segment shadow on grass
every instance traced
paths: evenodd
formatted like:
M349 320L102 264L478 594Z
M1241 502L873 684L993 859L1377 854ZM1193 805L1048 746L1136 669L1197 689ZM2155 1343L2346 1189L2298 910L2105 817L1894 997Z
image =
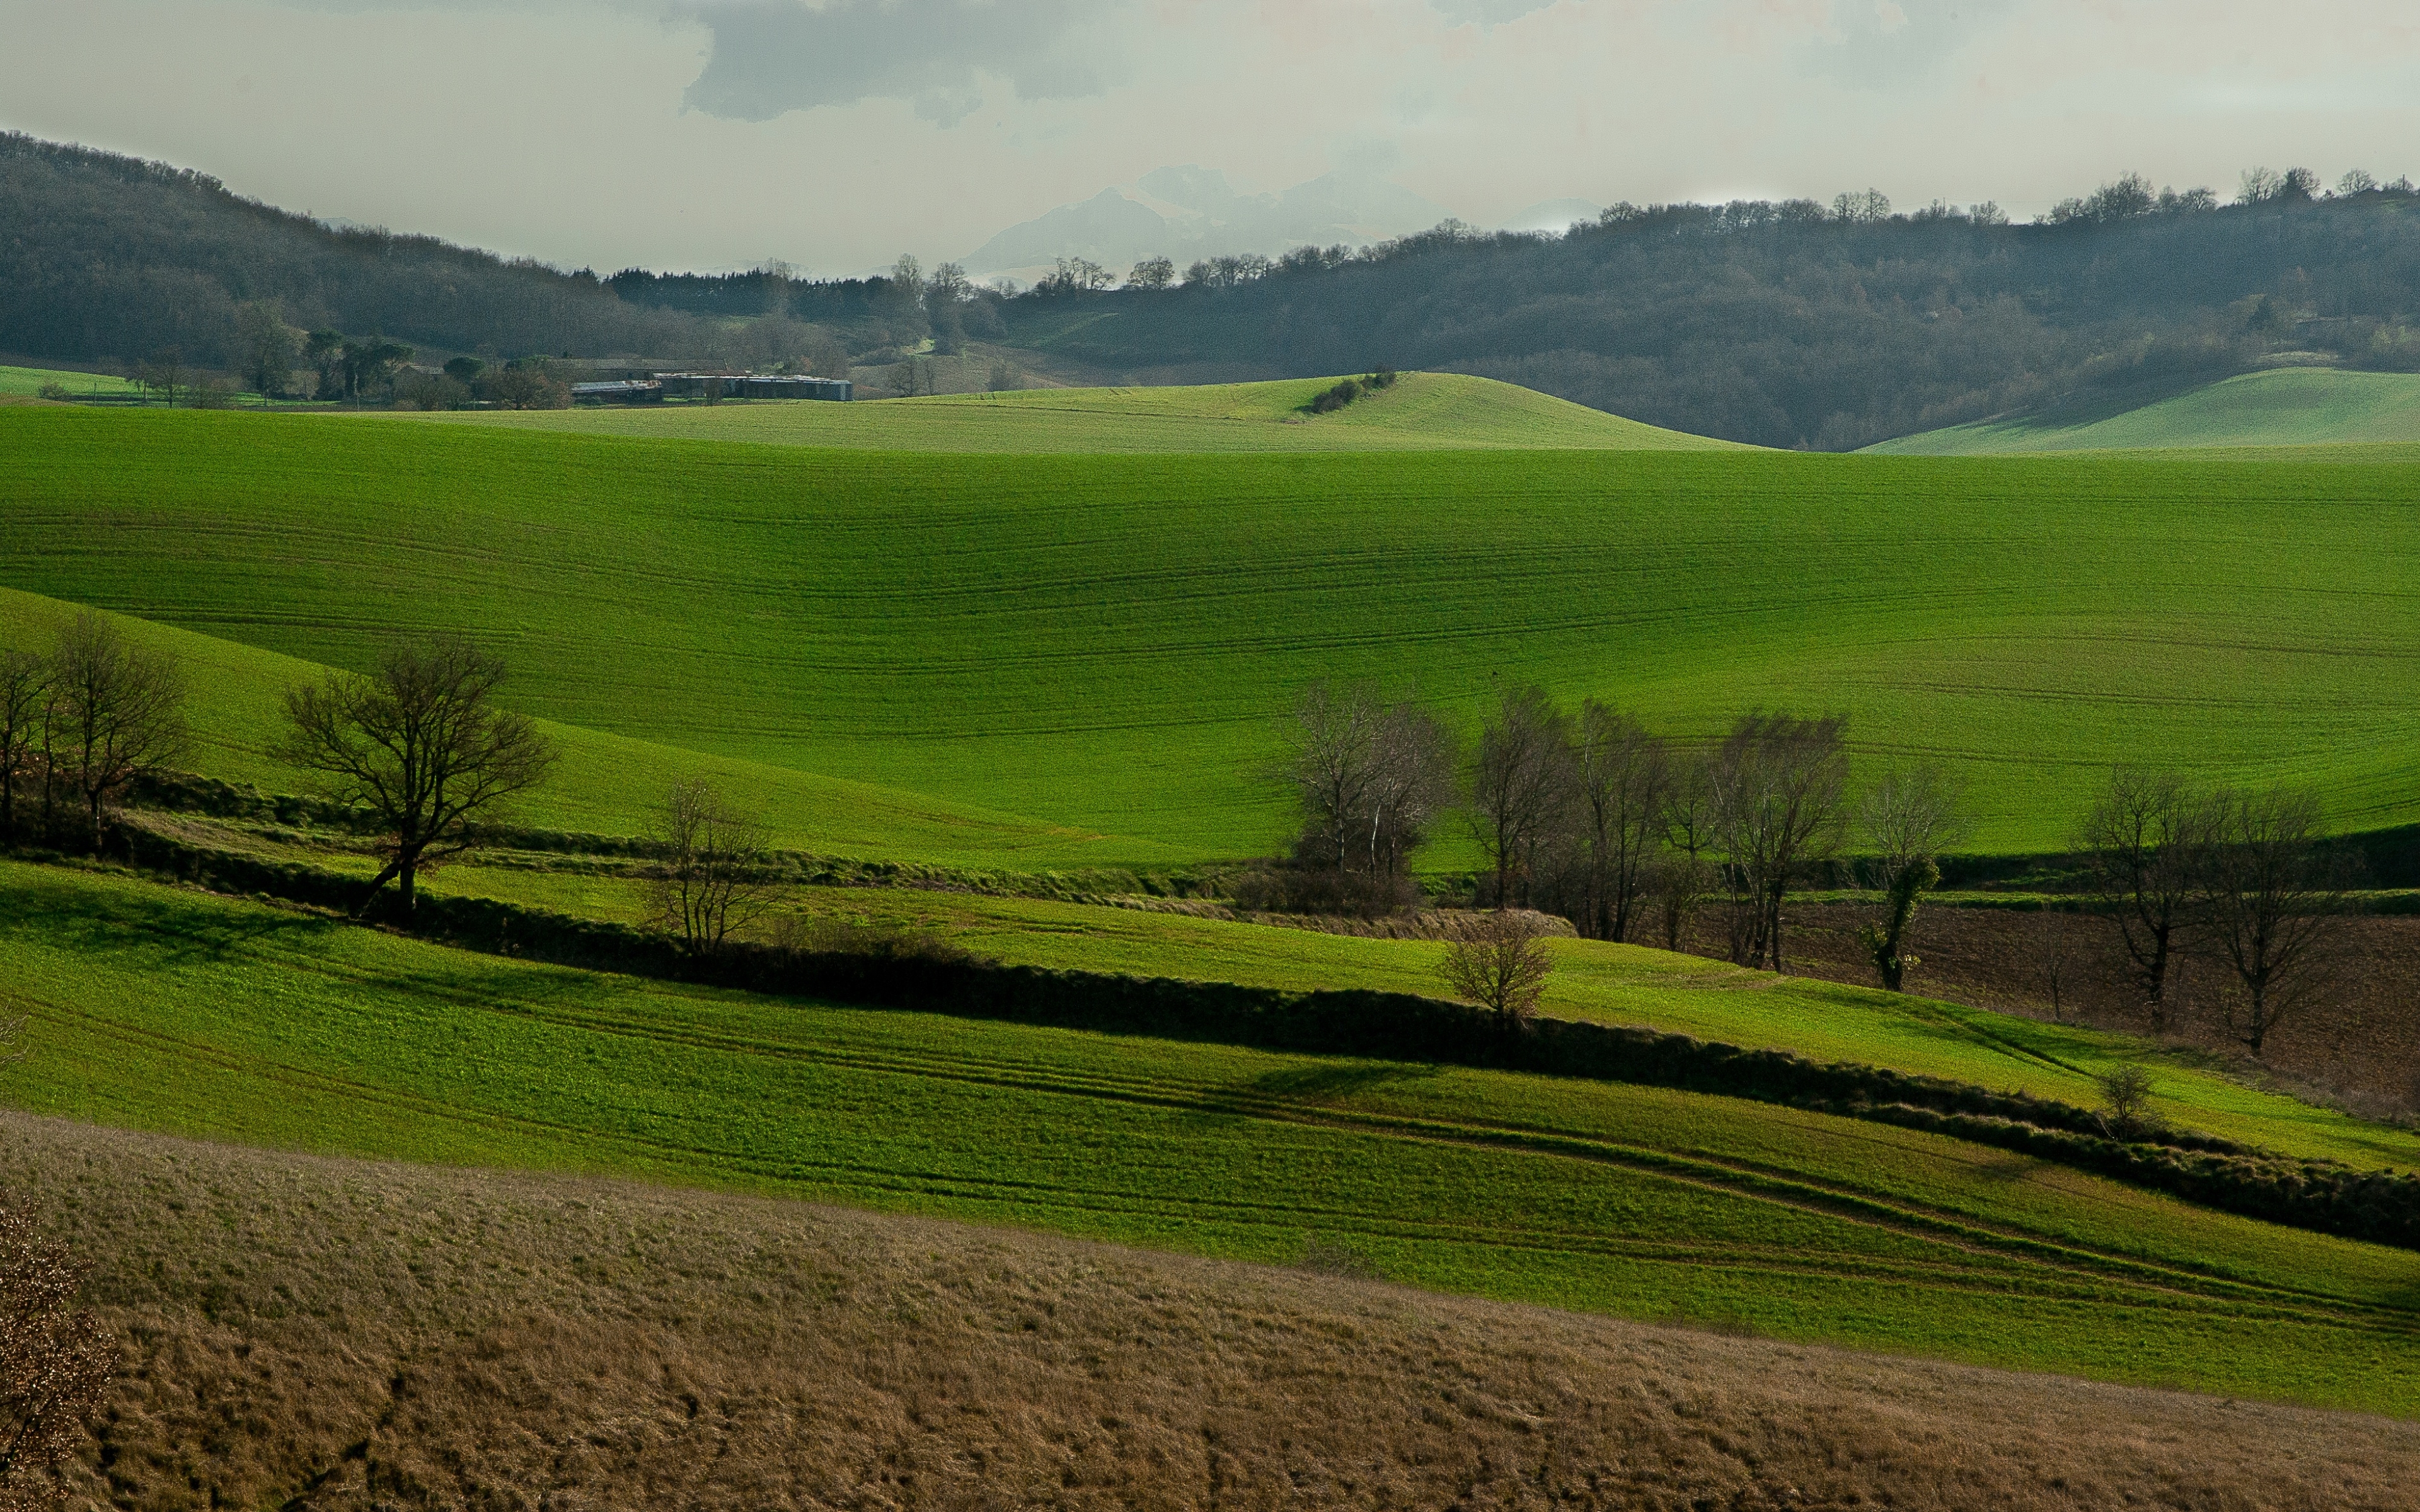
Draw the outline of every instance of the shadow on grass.
M231 959L265 943L297 946L325 940L346 925L330 918L191 896L153 886L118 886L108 878L49 872L20 873L0 884L0 944L24 942L79 954L107 954L116 961L156 968Z

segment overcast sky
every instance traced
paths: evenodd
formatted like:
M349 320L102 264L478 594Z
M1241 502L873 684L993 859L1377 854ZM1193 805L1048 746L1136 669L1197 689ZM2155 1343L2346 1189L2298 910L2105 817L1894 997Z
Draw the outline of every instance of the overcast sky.
M571 266L721 269L782 258L823 273L871 269L910 249L929 262L964 255L1001 228L1171 163L1218 168L1242 191L1275 192L1339 167L1381 173L1468 221L1491 224L1538 201L1815 196L1877 186L1901 206L1993 199L2021 217L2133 168L2161 182L2231 190L2247 165L2420 175L2420 5L2401 0L0 0L0 125L198 167L242 193L299 210L416 230Z

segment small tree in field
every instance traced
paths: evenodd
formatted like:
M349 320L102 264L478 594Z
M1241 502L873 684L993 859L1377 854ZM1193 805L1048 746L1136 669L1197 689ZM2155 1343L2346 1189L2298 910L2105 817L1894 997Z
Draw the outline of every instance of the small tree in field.
M0 649L0 841L12 841L19 836L20 798L38 767L36 758L50 686L49 665L39 655L18 648Z
M70 1306L85 1273L57 1246L45 1241L22 1213L0 1208L0 1512L39 1512L60 1501L53 1471L72 1457L85 1439L86 1422L98 1409L116 1367L115 1341L87 1313Z
M2318 800L2305 793L2219 793L2211 803L2208 837L2200 865L2203 915L2215 954L2233 971L2235 990L2224 997L2227 1028L2257 1057L2268 1036L2293 1010L2327 987L2335 944L2350 903L2343 868L2322 849L2323 823Z
M87 609L63 628L49 671L47 780L71 792L85 810L87 842L97 850L101 842L103 812L132 779L170 762L183 746L182 683L171 657L127 643L108 620Z
M2133 1139L2152 1127L2149 1106L2151 1081L2148 1072L2138 1065L2127 1064L2097 1077L2105 1108L2103 1121L2116 1138Z
M458 638L442 637L423 644L399 645L388 651L369 676L335 672L320 685L295 687L286 697L290 733L279 753L290 764L326 777L336 799L366 809L385 830L390 859L371 884L369 904L390 880L398 882L399 913L409 920L414 907L417 872L468 846L470 819L542 780L557 755L527 717L494 706L493 694L504 674L503 663Z
M654 836L662 858L650 883L655 925L678 937L692 957L719 952L733 930L744 928L775 905L782 888L765 871L768 833L764 825L731 809L706 780L692 779L675 783L659 811Z
M1477 918L1465 937L1451 941L1438 971L1456 996L1489 1009L1508 1029L1518 1026L1532 1014L1555 963L1535 915L1498 910Z
M1860 804L1857 820L1861 837L1871 853L1871 867L1885 896L1884 918L1861 929L1859 937L1885 990L1900 991L1904 974L1917 960L1903 951L1904 939L1922 895L1939 882L1938 855L1964 837L1970 827L1957 783L1936 765L1924 764L1885 774Z

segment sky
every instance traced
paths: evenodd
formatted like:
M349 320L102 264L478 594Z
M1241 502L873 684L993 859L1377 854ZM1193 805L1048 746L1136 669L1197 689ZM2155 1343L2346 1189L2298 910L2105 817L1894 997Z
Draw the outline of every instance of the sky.
M284 208L451 239L569 267L722 270L779 259L824 275L962 256L1004 227L1171 164L1216 168L1242 192L1273 193L1334 171L1388 178L1476 224L1497 224L1537 202L1811 197L1878 187L1901 208L1993 200L2021 219L2126 172L2229 194L2251 165L2420 176L2420 7L2408 0L0 0L0 127L165 160Z

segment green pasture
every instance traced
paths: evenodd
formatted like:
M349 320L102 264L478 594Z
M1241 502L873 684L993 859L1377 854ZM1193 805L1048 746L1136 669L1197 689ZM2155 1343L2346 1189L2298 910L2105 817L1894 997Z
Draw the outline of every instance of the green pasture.
M2420 1412L2420 1301L2410 1255L2215 1214L2068 1170L1930 1135L1728 1100L1533 1077L1095 1035L684 989L464 954L302 915L102 875L0 863L0 997L28 1019L29 1057L0 1072L0 1089L27 1109L146 1129L346 1154L617 1174L1001 1223L1251 1260L1291 1261L1312 1235L1362 1252L1395 1279L1427 1287L1652 1319L1696 1319L1864 1348L2397 1413Z
M1651 1027L1757 1048L1785 1049L1821 1061L1861 1063L2098 1107L2098 1076L2129 1062L2148 1066L2160 1115L2174 1124L2290 1155L2340 1161L2366 1167L2420 1169L2420 1133L2370 1122L2227 1078L2185 1052L2165 1053L2137 1037L2051 1023L1922 998L1920 974L1906 995L1775 974L1642 947L1566 938L1552 942L1558 964L1539 1011L1551 1016ZM1135 907L898 888L804 888L793 907L809 916L934 933L1005 964L1304 990L1353 988L1439 995L1440 943L1367 938ZM612 922L642 924L648 909L643 882L566 864L501 864L475 856L430 877L431 893L489 898ZM306 854L210 826L197 841L368 876L377 864L367 854Z
M787 849L937 865L1030 872L1090 864L1096 851L1128 861L1153 851L1148 844L1037 822L874 784L835 779L549 722L544 727L563 758L542 787L510 807L509 816L535 826L593 834L639 834L674 781L702 776L747 810L777 818L776 843ZM280 794L309 793L312 779L277 760L271 748L284 731L283 690L325 676L325 668L243 644L115 614L113 620L132 640L172 654L185 677L190 741L181 764L214 777ZM0 643L47 647L78 606L0 588Z
M1911 455L1973 455L2119 449L2254 448L2420 443L2420 375L2312 368L2283 368L2242 375L2112 413L2086 409L1974 423L1885 441L1866 449L1870 453Z
M851 402L764 401L590 408L553 411L465 411L389 416L406 424L468 424L594 435L689 439L862 449L1024 453L1187 453L1536 448L1636 450L1721 450L1735 444L1664 430L1510 384L1460 375L1405 374L1394 385L1324 416L1306 412L1311 399L1337 380L1321 378L1190 387L1032 390Z
M71 395L114 395L140 393L139 386L120 377L81 371L42 369L26 367L0 365L0 397L34 397L44 385L54 382L66 388Z
M2404 466L2127 457L1913 458L1757 453L1463 452L1126 456L876 453L566 436L311 416L25 408L0 413L0 585L107 608L305 660L359 668L390 633L458 628L499 649L514 667L513 699L537 716L623 738L895 790L1115 841L1086 850L1097 861L1265 854L1286 835L1286 806L1269 777L1281 715L1310 680L1370 678L1440 704L1467 736L1500 687L1535 679L1564 698L1608 697L1681 736L1711 736L1743 709L1845 710L1860 763L1940 756L1972 779L1984 850L2055 850L2113 762L2171 762L2208 780L2310 783L2346 828L2420 819L2420 471ZM622 801L568 771L554 801L602 811ZM1428 864L1468 863L1453 834Z

